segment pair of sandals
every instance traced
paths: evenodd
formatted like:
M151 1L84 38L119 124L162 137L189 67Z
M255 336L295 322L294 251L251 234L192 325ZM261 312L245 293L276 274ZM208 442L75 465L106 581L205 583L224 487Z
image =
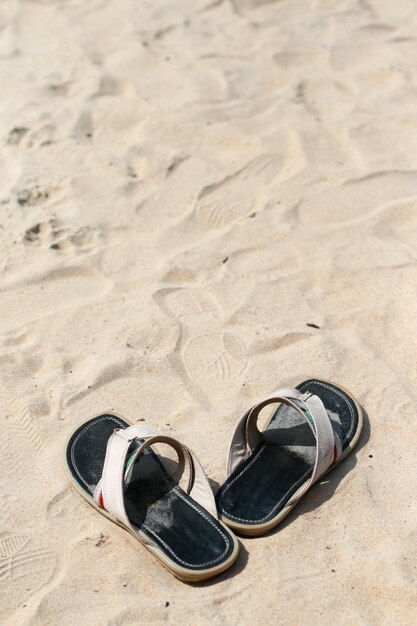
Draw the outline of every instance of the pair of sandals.
M243 535L260 536L278 525L313 484L348 455L359 439L363 424L363 412L355 398L340 386L318 379L310 379L293 388L280 389L251 407L238 422L230 446L226 480L215 497L200 463L191 450L175 439L141 425L133 425L121 417L107 413L86 421L74 432L67 443L65 463L70 481L83 497L102 514L127 530L142 543L179 579L190 582L198 582L220 574L229 568L238 557L239 543L231 530ZM156 444L167 444L176 450L179 461L176 472L172 473L172 462L151 449ZM279 404L263 433L257 427L258 416L262 409L271 404Z

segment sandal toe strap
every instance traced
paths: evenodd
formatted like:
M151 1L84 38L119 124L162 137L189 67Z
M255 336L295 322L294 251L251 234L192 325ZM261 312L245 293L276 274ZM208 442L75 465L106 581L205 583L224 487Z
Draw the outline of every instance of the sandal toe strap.
M334 430L332 423L322 401L318 396L308 393L302 393L297 389L283 388L274 392L250 408L242 417L238 423L232 438L229 452L228 471L228 476L245 460L250 456L263 439L263 435L257 427L258 414L267 406L274 403L282 403L295 409L308 423L314 435L316 442L316 452L315 463L311 477L306 486L295 496L291 502L301 497L310 486L320 478L333 463L337 460L341 453L341 442Z
M217 519L217 514L214 496L206 476L199 461L191 450L175 439L139 425L135 425L124 429L116 429L110 437L107 444L106 455L101 479L94 492L94 498L101 507L105 509L126 526L133 530L125 509L124 496L125 489L131 478L135 462L146 449L157 443L164 443L170 445L177 453L179 461L179 467L187 485L186 490L190 496ZM127 461L127 456L132 442L139 439L139 444Z

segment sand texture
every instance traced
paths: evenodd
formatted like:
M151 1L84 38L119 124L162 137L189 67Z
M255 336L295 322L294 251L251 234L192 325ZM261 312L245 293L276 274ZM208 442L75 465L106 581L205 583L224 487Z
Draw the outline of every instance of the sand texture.
M415 625L417 596L416 422L417 376L417 6L413 0L8 0L0 2L0 384L1 402L0 473L0 622L2 626L183 624L192 626ZM239 560L227 574L196 587L179 582L127 533L90 508L67 482L61 461L65 440L82 420L109 409L178 437L196 451L215 487L225 479L226 454L232 429L244 409L274 388L296 384L311 375L334 380L353 392L369 414L358 450L309 493L275 533L261 539L243 539Z

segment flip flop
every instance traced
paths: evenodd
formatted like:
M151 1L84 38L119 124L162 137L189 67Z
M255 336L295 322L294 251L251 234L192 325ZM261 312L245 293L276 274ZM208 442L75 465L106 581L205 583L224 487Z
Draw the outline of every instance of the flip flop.
M228 569L237 558L239 548L236 538L218 518L213 493L202 468L195 456L188 448L176 440L141 425L132 425L119 416L106 413L84 422L72 435L66 445L65 464L69 480L85 500L106 517L127 530L142 543L177 577L184 581L195 582L210 578ZM186 487L182 488L168 470L170 460L156 454L150 447L158 443L169 444L178 454L181 482L185 481Z
M323 380L311 379L300 384L294 389L286 388L278 390L255 405L244 414L234 432L229 452L227 479L218 491L216 499L220 518L234 531L244 535L257 536L264 534L279 524L313 484L349 454L359 440L363 425L363 410L353 396L341 387ZM273 403L280 404L262 434L257 427L257 419L261 409Z

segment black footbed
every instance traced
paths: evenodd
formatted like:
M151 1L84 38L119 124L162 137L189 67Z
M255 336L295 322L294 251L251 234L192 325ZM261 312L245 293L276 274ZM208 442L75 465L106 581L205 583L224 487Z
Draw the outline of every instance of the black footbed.
M214 567L227 560L233 552L234 543L230 534L210 513L184 492L168 473L157 455L149 448L143 451L134 465L131 479L125 490L125 505L127 514L132 525L154 541L159 547L172 561L185 568L196 570ZM102 474L108 440L115 428L125 428L130 425L118 417L105 413L80 426L73 434L67 446L66 456L68 467L74 480L91 498ZM129 454L140 444L137 440L132 445Z
M276 516L285 506L292 496L311 475L314 467L316 449L314 436L308 424L294 408L280 404L264 433L263 439L249 458L239 465L220 488L216 496L218 509L224 517L246 525L256 525L266 523ZM359 415L355 404L347 394L335 385L317 380L307 380L296 387L303 392L309 392L320 397L330 417L332 424L342 443L342 450L346 449L357 431Z

